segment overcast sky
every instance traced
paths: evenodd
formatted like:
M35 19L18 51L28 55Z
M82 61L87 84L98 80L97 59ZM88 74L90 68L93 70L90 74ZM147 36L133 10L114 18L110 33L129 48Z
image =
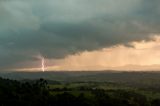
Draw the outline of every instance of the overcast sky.
M143 40L150 41L153 35L159 36L160 30L160 0L0 0L0 69L9 69L23 67L30 67L21 63L38 61L37 56L40 55L44 57L49 60L59 59L63 59L71 55L76 55L80 53L86 52L90 52L119 45L124 45L127 47L133 48L135 47L129 43L132 42L139 42Z

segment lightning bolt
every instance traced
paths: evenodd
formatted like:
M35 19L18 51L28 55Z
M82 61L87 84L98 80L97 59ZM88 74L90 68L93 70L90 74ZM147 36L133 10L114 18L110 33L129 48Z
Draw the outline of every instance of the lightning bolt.
M41 68L44 73L45 70L45 61L44 57L41 57Z

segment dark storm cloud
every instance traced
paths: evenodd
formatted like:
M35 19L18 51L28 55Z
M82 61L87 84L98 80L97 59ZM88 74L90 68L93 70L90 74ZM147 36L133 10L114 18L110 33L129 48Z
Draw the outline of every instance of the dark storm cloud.
M36 60L35 55L41 54L47 58L62 58L70 54L76 53L87 50L92 50L101 49L101 48L118 44L126 44L127 42L140 40L147 39L152 34L160 34L160 23L159 19L160 15L160 9L159 5L160 1L158 0L150 1L152 0L101 0L61 0L48 0L44 1L40 0L39 1L33 0L6 0L8 1L2 0L4 1L0 1L0 63L0 67L3 68L14 66L14 64L25 61Z

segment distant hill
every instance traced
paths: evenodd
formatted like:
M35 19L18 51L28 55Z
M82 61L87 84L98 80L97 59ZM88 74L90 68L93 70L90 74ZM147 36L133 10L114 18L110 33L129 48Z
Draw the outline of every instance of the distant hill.
M112 82L116 81L123 82L133 81L154 80L160 80L160 72L147 72L128 72L118 71L120 72L114 71L81 71L75 72L77 71L66 71L56 72L52 71L54 72L20 72L2 73L0 75L1 77L6 78L19 80L26 79L37 79L42 78L51 80L64 81L98 81L96 82L103 81L112 81Z

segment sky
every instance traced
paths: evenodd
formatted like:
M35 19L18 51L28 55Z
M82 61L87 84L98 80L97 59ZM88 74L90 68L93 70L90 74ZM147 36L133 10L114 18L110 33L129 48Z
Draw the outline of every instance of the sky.
M49 70L109 70L107 69L116 70L160 70L160 18L160 11L159 0L44 0L0 0L0 70L30 70L32 71L41 69L41 57L45 58L45 69Z

